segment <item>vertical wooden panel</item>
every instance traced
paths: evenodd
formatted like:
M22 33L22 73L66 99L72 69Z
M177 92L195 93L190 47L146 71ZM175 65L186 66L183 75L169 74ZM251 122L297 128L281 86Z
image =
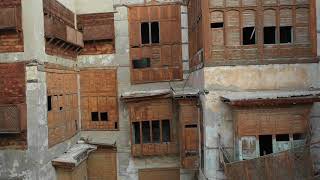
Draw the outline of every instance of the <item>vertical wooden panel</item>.
M104 149L99 149L96 151L91 153L89 156L87 161L88 165L88 180L106 180L104 179L112 180L116 180L117 178L117 160L116 151L112 150Z

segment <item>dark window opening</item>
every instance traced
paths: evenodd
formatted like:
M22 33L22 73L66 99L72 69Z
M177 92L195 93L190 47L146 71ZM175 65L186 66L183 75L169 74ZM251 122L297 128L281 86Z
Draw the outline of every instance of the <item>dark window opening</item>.
M115 129L118 129L118 122L115 122Z
M91 117L92 121L99 121L99 113L97 112L91 112Z
M292 27L290 26L283 26L285 27L280 27L280 43L292 43Z
M142 139L143 143L149 143L151 142L150 133L150 122L148 121L143 121L142 124Z
M255 36L256 32L255 27L246 27L244 28L243 29L243 45L249 45L256 44L256 36L255 38L256 34Z
M211 23L211 28L223 28L224 27L224 23L222 22L218 22L216 23Z
M141 23L141 38L142 44L149 44L150 42L150 36L149 23L145 22L146 23Z
M305 139L305 135L301 133L296 133L298 134L293 134L293 140L304 140Z
M158 43L160 42L159 31L160 33L159 28L159 22L152 22L151 25L151 42L154 43Z
M149 68L151 66L150 59L151 58L142 58L144 59L137 60L133 60L133 68L136 69Z
M48 111L51 111L52 109L52 96L47 96L47 107Z
M280 135L276 135L276 141L290 141L289 134L278 134Z
M102 112L100 113L101 121L108 121L108 112Z
M75 128L77 132L78 130L78 124L76 119L75 121Z
M138 122L134 122L132 123L133 125L133 130L132 128L133 134L133 143L135 144L139 144L141 143L140 134L140 123Z
M170 142L170 121L168 120L163 120L162 123L162 142Z
M264 27L264 44L275 44L276 42L276 27Z
M155 143L160 143L160 121L152 121L152 142Z
M185 128L197 128L197 124L193 124L191 125L185 125Z
M260 135L259 138L259 144L260 152L260 156L262 156L273 153L272 139L272 135Z

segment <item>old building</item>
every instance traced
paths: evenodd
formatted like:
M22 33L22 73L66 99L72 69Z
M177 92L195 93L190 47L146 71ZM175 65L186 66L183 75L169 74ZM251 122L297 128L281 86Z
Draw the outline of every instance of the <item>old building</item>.
M285 177L307 179L320 172L319 142L320 92L320 67L317 55L316 0L102 0L0 0L0 179L26 179L30 180L73 179L148 180L152 179L195 180L234 179L264 177L271 179L281 179Z

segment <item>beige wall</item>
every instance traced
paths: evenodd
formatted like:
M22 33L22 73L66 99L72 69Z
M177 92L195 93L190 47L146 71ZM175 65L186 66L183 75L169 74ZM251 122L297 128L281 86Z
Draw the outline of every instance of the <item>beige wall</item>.
M113 6L113 0L75 0L75 2L76 10L77 14L97 13L106 12L112 12L114 11Z
M228 66L220 67L205 68L204 73L205 84L205 88L212 90L229 90L233 91L244 90L287 90L308 89L312 87L316 87L318 79L318 64L276 64L274 65L262 65L258 66L254 65L250 66L240 66L232 67Z

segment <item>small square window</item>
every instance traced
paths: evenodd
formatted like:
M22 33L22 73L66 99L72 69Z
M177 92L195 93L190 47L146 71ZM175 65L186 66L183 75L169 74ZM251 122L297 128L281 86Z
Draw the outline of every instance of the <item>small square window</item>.
M222 22L217 22L215 23L211 23L211 28L215 29L218 28L223 28L224 27L224 23Z
M99 113L97 112L91 112L91 117L92 121L99 121Z
M290 26L283 26L285 27L280 27L280 42L281 44L292 43L292 27Z
M256 34L255 36L256 32L254 31L256 31L255 27L246 27L244 28L243 29L243 45L251 45L256 44L256 36L255 38Z
M264 27L264 44L275 44L276 42L276 27Z
M101 121L108 121L108 112L102 112L100 113Z

